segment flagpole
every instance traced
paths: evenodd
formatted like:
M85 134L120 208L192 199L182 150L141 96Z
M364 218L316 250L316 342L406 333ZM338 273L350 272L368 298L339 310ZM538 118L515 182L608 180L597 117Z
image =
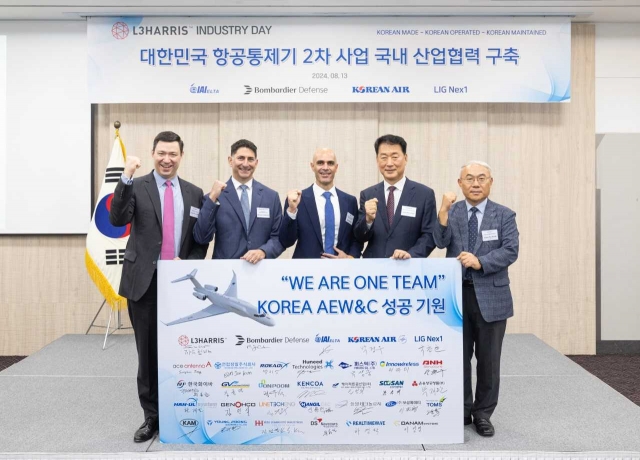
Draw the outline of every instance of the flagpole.
M111 332L110 328L112 316L111 308L109 308L109 316L107 326L95 324L97 319L104 306L107 302L106 297L102 303L90 324L85 334L88 334L92 327L101 328L106 328L103 345L102 349L105 350L108 337L114 333L119 330L132 329L132 327L123 327L122 320L121 310L119 307L116 311L116 322L115 327ZM120 138L119 137L119 130L122 124L118 121L115 121L113 125L116 131L116 139ZM124 149L124 146L121 147Z

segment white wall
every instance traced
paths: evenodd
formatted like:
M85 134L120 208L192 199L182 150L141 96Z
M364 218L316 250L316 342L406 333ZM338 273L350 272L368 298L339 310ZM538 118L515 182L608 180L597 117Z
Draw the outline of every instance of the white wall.
M596 133L604 135L597 149L597 186L600 190L600 244L601 340L640 340L640 315L637 308L640 303L640 264L636 261L640 248L637 235L640 230L640 189L636 178L640 165L640 24L601 23L596 25L596 60L595 64L596 82Z
M640 340L640 264L637 259L640 254L640 190L638 179L640 168L640 134L606 134L597 149L598 186L601 190L601 340Z
M640 24L636 23L623 24L617 23L602 23L596 25L596 60L595 64L596 82L596 133L640 133Z
M91 216L91 108L88 101L87 76L86 23L70 21L0 21L0 36L6 36L6 66L0 64L0 91L6 95L5 115L7 120L0 129L6 128L6 136L0 138L0 202L1 209L0 233L55 234L86 233ZM6 67L6 94L1 83L2 67Z

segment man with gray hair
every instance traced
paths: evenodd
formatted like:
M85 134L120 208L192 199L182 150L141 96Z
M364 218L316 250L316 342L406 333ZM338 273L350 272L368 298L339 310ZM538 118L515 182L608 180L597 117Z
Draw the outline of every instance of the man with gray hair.
M490 418L498 402L501 348L506 328L506 320L513 315L513 302L509 284L508 267L517 260L519 248L519 235L513 211L488 199L493 181L490 165L479 161L471 161L462 167L458 183L465 197L464 201L456 203L456 195L452 192L445 192L438 215L439 224L433 235L437 248L447 248L447 257L455 257L461 262L463 279L463 347L464 369L464 424L469 425L473 422L480 436L494 436L495 430ZM474 351L477 361L475 399L472 392L471 361Z

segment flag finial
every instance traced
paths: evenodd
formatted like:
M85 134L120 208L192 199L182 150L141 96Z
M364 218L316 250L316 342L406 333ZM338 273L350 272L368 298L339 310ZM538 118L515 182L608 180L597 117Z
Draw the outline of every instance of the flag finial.
M115 121L114 123L114 127L115 129L119 129L121 127L121 123L119 121Z

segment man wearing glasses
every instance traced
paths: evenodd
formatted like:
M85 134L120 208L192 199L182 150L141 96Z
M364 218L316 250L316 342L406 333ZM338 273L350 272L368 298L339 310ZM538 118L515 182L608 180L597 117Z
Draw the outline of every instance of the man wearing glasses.
M513 315L513 302L509 285L508 267L517 260L519 248L519 235L513 211L488 199L493 181L490 165L479 161L472 161L462 167L458 183L465 197L464 201L456 203L456 195L452 192L445 193L438 216L439 225L433 235L437 247L447 249L447 257L456 257L462 264L463 290L464 422L467 426L473 422L480 436L493 436L495 431L490 418L498 403L501 349L506 327L506 320ZM472 393L471 361L474 351L477 360L475 400Z

